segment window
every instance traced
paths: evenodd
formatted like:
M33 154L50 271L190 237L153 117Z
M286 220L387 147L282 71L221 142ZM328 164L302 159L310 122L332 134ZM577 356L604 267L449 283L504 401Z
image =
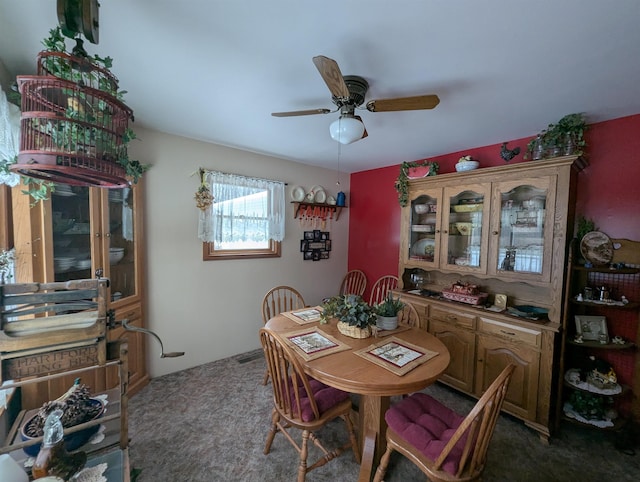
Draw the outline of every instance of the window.
M268 257L279 257L281 252L281 242L284 237L284 183L212 171L204 171L203 182L209 188L214 199L212 205L200 212L199 236L203 243L203 260Z

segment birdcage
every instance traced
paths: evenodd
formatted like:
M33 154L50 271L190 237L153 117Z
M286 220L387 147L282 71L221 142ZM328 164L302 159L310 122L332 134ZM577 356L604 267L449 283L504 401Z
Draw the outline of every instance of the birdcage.
M45 75L27 76L18 76L18 84L22 97L21 135L18 162L10 166L12 170L26 176L67 184L84 186L123 187L127 185L126 169L117 161L126 157L126 142L124 142L129 120L133 118L133 111L117 98L117 79L107 71L91 64L88 60L57 52L41 52L38 61L38 73ZM49 75L55 72L60 76Z

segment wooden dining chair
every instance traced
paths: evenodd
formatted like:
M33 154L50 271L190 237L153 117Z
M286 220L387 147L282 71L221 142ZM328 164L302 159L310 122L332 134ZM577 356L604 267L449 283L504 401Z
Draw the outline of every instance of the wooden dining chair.
M282 285L270 289L264 297L262 303L262 317L265 324L272 317L283 312L304 308L305 304L303 297L297 290L289 286Z
M399 279L395 276L391 275L386 275L379 278L373 285L370 297L370 304L375 305L380 303L384 300L387 295L388 291L397 287Z
M435 482L468 481L477 480L484 469L487 451L515 365L510 364L503 370L489 387L466 417L460 415L428 395L420 392L412 394L387 410L385 417L388 426L386 434L387 447L374 478L374 482L383 481L392 452L396 450L405 456L426 474L429 480Z
M264 297L262 303L262 317L264 325L273 317L283 312L290 311L306 307L303 296L295 289L289 286L282 285L270 289ZM267 369L264 375L263 380L263 385L267 385L269 378L269 373Z
M325 464L351 447L357 463L360 464L360 455L353 424L350 418L351 404L349 393L326 385L307 376L291 348L285 344L279 336L267 328L260 328L260 338L272 382L274 407L272 414L271 428L267 437L264 454L268 454L276 434L280 431L299 453L299 461L297 481L303 482L308 472ZM349 441L330 452L324 447L314 433L339 416L346 423ZM323 456L309 466L307 463L309 439L322 451ZM302 430L302 441L299 446L287 429L291 428Z
M398 323L400 324L407 325L414 328L421 328L421 323L419 315L415 307L409 302L404 301L404 307L398 314Z
M339 293L340 295L353 294L360 296L364 294L366 287L367 283L367 279L365 273L360 270L352 270L347 272L343 279L341 284Z

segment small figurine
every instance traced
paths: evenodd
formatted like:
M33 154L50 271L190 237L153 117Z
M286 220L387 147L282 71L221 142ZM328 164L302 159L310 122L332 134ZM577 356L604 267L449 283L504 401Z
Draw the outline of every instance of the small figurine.
M623 294L621 297L621 302L626 305L627 303L628 305L629 301Z
M583 297L582 293L579 293L576 298L576 299L578 302L582 302L583 301Z
M583 339L582 335L576 334L575 339L574 337L574 342L577 343L581 344L583 343Z

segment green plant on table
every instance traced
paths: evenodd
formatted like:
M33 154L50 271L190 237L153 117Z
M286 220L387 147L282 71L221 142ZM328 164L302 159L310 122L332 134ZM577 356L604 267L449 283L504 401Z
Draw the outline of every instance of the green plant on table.
M385 317L393 317L397 316L400 311L404 308L405 304L398 298L394 298L392 292L388 292L383 302L375 306L376 313L380 316Z
M428 176L432 176L436 175L439 169L439 164L436 162L426 161L405 162L401 163L400 173L395 182L394 186L398 194L399 203L403 207L408 204L408 172L410 168L425 167L429 166L429 171Z
M377 315L375 309L367 303L359 296L351 294L345 295L337 295L331 298L322 305L323 309L320 322L327 323L329 319L336 318L340 321L344 322L351 326L355 326L359 328L366 328L377 323Z

